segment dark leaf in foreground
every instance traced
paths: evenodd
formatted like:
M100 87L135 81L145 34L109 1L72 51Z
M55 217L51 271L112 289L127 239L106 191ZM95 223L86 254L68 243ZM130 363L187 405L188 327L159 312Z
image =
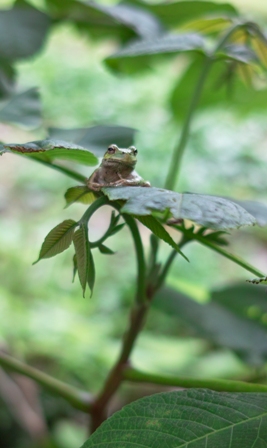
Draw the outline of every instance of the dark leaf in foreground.
M151 395L129 404L106 420L85 443L81 448L96 448L100 447L111 448L148 448L152 447L173 448L203 448L207 447L214 448L265 448L267 437L267 393L234 393L216 392L204 389L190 389L192 390L175 391Z
M121 187L119 188L104 188L103 192L107 195L110 200L125 200L126 202L121 211L125 213L136 215L150 215L152 211L163 212L168 209L173 217L177 220L182 219L189 219L205 227L217 230L225 230L237 228L243 225L254 225L256 221L254 217L241 207L232 202L220 197L187 193L183 194L171 191L153 187L149 188L137 187Z

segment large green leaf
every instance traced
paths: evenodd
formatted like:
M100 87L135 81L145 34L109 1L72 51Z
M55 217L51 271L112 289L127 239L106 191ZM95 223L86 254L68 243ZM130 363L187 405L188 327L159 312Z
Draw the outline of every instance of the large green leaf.
M194 335L205 339L216 346L231 349L247 362L253 365L258 366L262 365L267 359L267 331L247 316L238 315L220 303L211 302L206 304L200 304L195 301L171 288L164 288L156 294L153 305L164 312L173 316L177 316L178 321L182 326L184 335L184 327L187 326Z
M126 406L106 420L90 438L85 443L82 448L171 448L267 448L267 394L261 393L225 393L202 389L181 390L157 394L140 399Z
M186 256L182 253L179 247L174 241L170 235L165 229L159 221L149 214L148 216L135 216L142 224L151 230L151 232L159 238L166 242L168 244L184 257L187 261L189 261Z
M145 5L146 9L156 15L166 27L171 28L177 27L184 23L200 16L212 15L233 16L237 16L237 11L235 7L229 3L219 3L210 1L192 0L185 0L183 1L179 1L156 3L146 3ZM135 0L131 0L131 3L144 5L143 2Z
M157 55L164 55L181 53L195 51L193 52L204 53L204 40L201 35L194 33L186 33L182 34L163 34L157 37L139 40L127 45L111 56L106 59L106 62L111 69L128 72L137 71L149 65L150 59L155 57Z
M5 122L9 122L19 124L28 127L33 128L37 127L41 125L41 109L40 96L38 91L36 88L32 88L22 93L18 94L12 96L0 111L0 121Z
M79 279L82 287L83 293L83 297L85 296L86 286L88 285L91 291L91 296L92 296L95 279L95 270L93 258L90 248L88 237L87 225L82 223L80 227L74 234L73 240L75 248L76 256L76 260Z
M23 0L18 0L12 9L8 10L0 10L0 57L9 61L27 57L32 55L38 51L43 43L50 25L50 20L48 16L35 8Z
M232 70L230 65L218 60L214 62L207 77L197 109L216 108L222 107L226 110L240 114L247 114L255 112L261 112L266 111L267 97L267 90L263 83L263 87L258 87L254 89L246 85L238 74ZM191 96L201 72L204 60L200 55L189 65L180 79L179 79L171 97L171 104L172 110L177 119L183 120L188 108L188 100Z
M102 157L106 149L110 144L114 143L121 147L130 147L134 142L135 129L123 126L94 126L89 128L64 129L60 128L49 128L49 136L54 139L60 139L73 142L90 149L93 153L99 157Z
M38 259L35 263L37 263L40 259L52 257L66 250L70 245L72 241L75 228L78 224L74 221L70 219L64 221L51 230L46 237L42 245Z
M104 5L97 2L83 2L79 0L52 0L45 0L50 12L55 18L71 20L83 29L87 31L95 37L118 37L124 40L136 36L144 37L156 35L161 31L161 26L157 18L150 12L139 6L137 7L130 4L119 4L112 6Z
M110 200L123 200L127 201L121 211L125 213L136 215L150 215L152 211L158 211L163 212L168 209L172 215L176 220L183 219L189 219L205 227L218 230L224 230L237 228L243 225L252 225L256 223L256 219L240 206L232 202L220 197L187 193L183 194L153 187L149 188L139 187L120 187L118 188L104 188L103 192L107 195Z
M46 139L41 141L35 141L23 144L5 144L3 145L6 152L13 152L38 158L45 161L50 162L55 159L59 159L70 160L86 165L95 165L98 163L98 159L89 151L83 147L75 144L63 141L57 140Z

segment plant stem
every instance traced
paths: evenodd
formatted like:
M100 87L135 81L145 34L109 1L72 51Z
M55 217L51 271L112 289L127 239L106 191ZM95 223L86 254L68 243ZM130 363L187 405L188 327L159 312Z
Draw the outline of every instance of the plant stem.
M225 44L229 39L232 34L238 29L245 26L245 24L235 24L234 26L230 27L227 31L219 41L213 50L209 53L207 52L200 75L196 84L183 125L180 137L177 145L174 149L169 170L165 184L165 189L173 190L176 184L178 177L182 159L185 149L189 135L191 123L194 113L200 99L205 82L210 69L215 59L216 54Z
M257 384L252 384L241 381L237 381L216 379L202 379L179 377L172 377L161 375L146 373L142 372L130 367L124 369L122 374L124 380L135 382L140 382L164 385L165 386L172 386L184 388L206 388L218 391L233 392L267 392L267 385Z
M91 395L84 391L78 389L65 383L58 380L42 372L37 369L17 360L10 356L0 351L0 365L7 369L8 369L23 375L32 379L42 386L54 393L62 397L68 401L71 405L80 410L86 412L90 412L92 399L91 401Z

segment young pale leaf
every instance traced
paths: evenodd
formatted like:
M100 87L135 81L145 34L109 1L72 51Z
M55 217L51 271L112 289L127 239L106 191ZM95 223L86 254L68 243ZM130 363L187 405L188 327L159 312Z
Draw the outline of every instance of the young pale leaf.
M18 124L26 127L33 128L40 126L41 122L41 109L40 96L38 91L36 88L32 88L22 93L13 95L0 111L0 121L5 122L9 122Z
M100 252L104 254L111 255L113 255L115 252L111 250L111 249L106 246L102 244L99 246L98 247Z
M89 244L87 226L83 224L74 234L73 239L77 260L77 266L79 278L82 287L83 293L83 297L85 297L86 286L88 285L91 291L91 296L92 296L95 278L95 270L94 263L92 255Z
M85 204L91 204L96 198L95 194L85 186L75 186L77 187L72 187L67 190L64 196L66 200L66 207L74 203L75 202L79 202Z
M72 241L73 235L75 227L79 224L73 220L69 219L64 221L51 230L46 237L42 245L38 259L34 264L38 262L40 259L52 257L66 250L70 245Z
M164 212L167 208L176 220L183 219L188 219L197 223L205 227L217 230L227 230L237 228L243 225L255 225L256 219L243 208L236 204L224 198L212 196L186 193L182 194L171 191L153 187L149 188L137 187L121 187L117 188L104 188L102 191L107 195L110 200L122 200L127 201L120 212L136 215L150 215L152 211Z
M200 17L209 15L228 16L232 17L237 15L237 11L234 6L228 3L219 3L207 0L202 1L202 0L182 0L178 1L155 3L146 3L145 7L159 18L167 28L173 28L192 20Z
M204 389L191 389L187 390L167 392L151 395L133 402L114 414L99 427L84 444L81 448L95 448L99 447L112 448L148 448L152 447L169 448L220 448L262 448L266 447L267 433L267 394L261 393L234 393L216 392Z
M5 144L4 146L8 151L22 153L20 154L26 155L44 160L51 163L54 159L59 159L70 160L86 165L95 165L99 162L95 155L83 147L75 144L57 140L50 140L46 139L41 141L35 141L23 144Z
M54 128L49 128L49 138L62 140L71 141L89 149L97 156L102 157L105 149L112 143L115 142L120 147L130 147L134 142L135 129L123 126L95 126L88 128L76 128L72 129Z
M201 17L201 18L187 22L179 28L184 31L189 31L187 30L199 32L206 34L218 32L222 31L230 26L233 22L231 18L225 17Z
M153 234L164 241L168 244L180 254L188 261L189 261L187 257L183 254L179 247L174 241L170 235L161 224L157 219L150 215L146 216L135 216L135 218L139 220L143 225L150 229Z

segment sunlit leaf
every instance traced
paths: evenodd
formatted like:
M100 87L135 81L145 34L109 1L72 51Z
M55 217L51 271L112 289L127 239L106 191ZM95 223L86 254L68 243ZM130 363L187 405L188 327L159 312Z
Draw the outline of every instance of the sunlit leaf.
M214 14L215 15L222 15L237 16L237 9L232 5L228 3L219 3L211 1L192 0L185 0L183 1L178 1L155 3L146 3L145 5L146 9L150 11L158 17L166 27L173 28L179 26L183 23L185 23L201 16ZM143 2L134 0L134 4L143 4Z
M85 297L86 286L88 285L91 291L91 296L92 296L95 279L95 271L93 257L90 248L88 237L88 232L87 227L84 223L74 234L73 240L76 254L78 274L80 282L82 287L83 293L83 297Z
M27 57L32 55L38 51L43 44L50 25L50 20L48 16L23 0L18 0L14 5L12 9L6 10L0 10L0 57L9 61Z
M81 448L98 448L102 447L109 448L148 448L152 447L163 448L203 448L207 447L214 448L265 448L267 438L267 395L263 393L231 393L219 392L203 389L192 389L188 390L165 392L144 397L127 405L107 419L89 438Z
M179 247L174 241L170 235L161 224L157 219L150 215L151 216L135 216L143 225L150 229L153 234L164 241L168 244L180 254L188 261L189 261L187 257L183 254Z
M71 244L75 228L78 224L74 221L70 219L64 221L51 230L46 237L42 245L40 253L38 259L35 263L37 263L40 259L52 257L66 250Z
M63 141L57 140L51 140L45 139L47 140L28 142L30 143L18 144L5 144L4 146L7 151L15 152L44 160L50 162L55 159L59 159L70 160L86 165L94 165L98 163L98 160L95 155L83 147L75 144Z
M267 66L267 43L262 40L256 36L253 38L252 39L252 45L255 51L262 63L266 68Z
M66 200L66 206L68 206L74 203L75 202L79 202L85 204L91 204L96 198L95 194L85 186L75 186L77 187L72 187L67 190L64 196Z
M41 105L39 92L36 88L32 88L22 93L13 95L5 104L0 111L0 121L5 122L9 122L18 124L27 127L34 128L40 126L41 122Z
M129 44L121 49L116 53L106 59L106 62L110 68L123 71L129 71L138 70L148 65L150 59L156 55L164 55L174 53L181 53L191 51L196 51L201 53L205 53L204 44L204 40L201 35L194 33L186 33L182 34L162 34L161 36L154 38L139 40ZM147 63L144 65L144 60Z
M120 147L130 147L134 142L135 129L124 126L95 126L88 128L65 129L61 128L49 128L49 134L52 139L71 141L87 148L99 157L102 157L108 146L113 143L117 144Z
M180 26L180 30L189 31L187 30L199 32L206 34L217 32L221 31L227 28L231 25L233 21L230 18L226 17L203 17L187 22L184 25Z
M167 208L176 220L183 219L189 219L205 227L217 230L224 230L237 228L243 225L253 225L257 221L248 212L236 204L223 198L213 196L192 194L189 193L183 194L153 187L149 188L139 187L122 187L118 188L104 188L103 192L107 195L110 200L125 200L126 202L121 211L125 213L136 215L150 215L152 211L164 212Z

